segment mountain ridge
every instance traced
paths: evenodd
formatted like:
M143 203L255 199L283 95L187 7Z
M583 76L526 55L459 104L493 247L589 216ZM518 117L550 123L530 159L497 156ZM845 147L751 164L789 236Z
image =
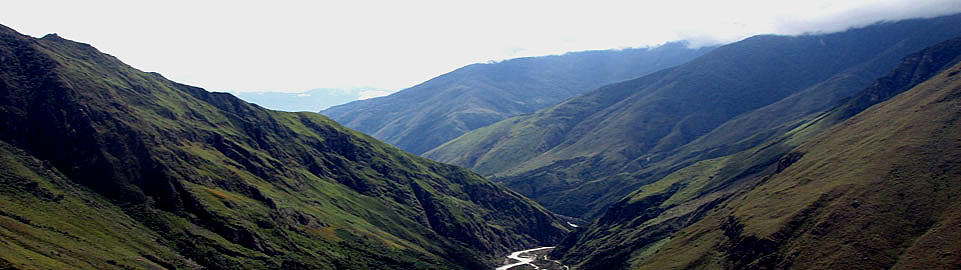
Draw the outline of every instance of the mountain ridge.
M660 269L673 267L692 268L792 268L791 261L795 258L834 264L833 268L869 265L845 262L882 259L886 256L869 255L862 258L833 259L830 255L793 256L777 247L791 245L790 239L799 232L817 233L833 231L814 229L822 225L811 225L820 209L832 209L831 202L840 196L858 195L850 190L789 192L791 188L817 182L821 185L838 187L857 183L846 177L828 177L863 171L870 164L890 163L886 159L907 161L915 158L915 154L892 152L893 145L907 145L926 140L921 134L939 134L921 132L904 139L881 131L894 130L899 134L915 128L910 125L896 125L904 115L914 115L909 122L930 128L938 127L916 119L920 114L914 109L904 109L905 106L929 107L926 102L901 102L899 110L888 110L883 117L874 117L872 126L859 128L855 136L848 130L845 144L821 147L836 155L862 152L858 158L826 158L806 150L826 140L835 140L837 130L848 129L861 119L848 119L857 114L876 114L887 100L909 90L929 93L923 95L915 93L912 98L931 94L931 89L939 89L933 104L945 104L958 91L956 74L961 57L961 37L956 37L906 56L897 67L852 97L822 113L814 120L747 150L721 157L697 162L643 187L616 203L596 222L575 233L556 249L553 255L581 265L579 269ZM819 167L809 167L801 172L821 171L821 175L794 180L793 187L778 190L777 194L803 194L796 197L821 195L821 199L790 205L779 200L745 199L746 194L771 192L764 186L801 165L802 161L825 163ZM737 216L728 217L722 216L739 208L734 204L775 205L794 209L799 217L780 223L759 223ZM842 209L851 220L873 219L881 214L861 212L860 205L867 204L866 200L856 201L851 205L858 210ZM842 239L851 239L851 235L807 241L810 250L832 250L819 244L831 245ZM691 231L722 235L715 244L693 241ZM917 221L916 217L937 219L935 214L895 216L909 224ZM909 268L933 262L946 262L942 259L928 258L904 264ZM928 114L922 118L943 119L958 116L956 111L952 114ZM676 259L659 258L668 246L683 253L668 253ZM883 158L863 154L874 150L887 151ZM750 235L749 231L778 231L772 235ZM955 87L918 89L930 84L951 85ZM786 211L767 211L772 216L786 217ZM885 135L884 146L879 146L876 133ZM900 239L905 234L892 232L883 235ZM695 248L678 248L679 241L684 241ZM926 156L951 156L927 150ZM917 196L932 197L923 190L915 190ZM900 208L880 207L870 211L886 211ZM846 226L847 222L833 221L830 226ZM917 247L912 249L940 248L935 244L927 243L928 247ZM861 241L863 247L875 247L873 243ZM894 128L879 124L890 120ZM844 166L830 163L853 163L861 164ZM888 268L892 266L876 265L868 268ZM769 216L755 213L753 219ZM824 268L807 265L799 268ZM825 166L842 169L824 170ZM707 251L706 247L715 247L715 251ZM870 147L856 141L874 144Z
M420 154L466 132L515 115L529 113L604 84L632 78L682 63L712 49L712 47L688 49L684 42L674 42L651 48L578 52L550 56L517 58L494 63L469 65L431 79L423 83L387 96L354 102L329 108L321 112L344 125L372 135L409 152Z
M166 80L160 74L141 72L90 46L50 35L36 40L0 26L0 140L12 147L9 153L23 152L29 156L13 161L14 167L40 159L48 168L106 198L112 213L134 223L127 226L144 235L159 235L157 251L169 250L148 260L180 267L195 265L213 269L261 268L353 269L380 268L443 269L453 268L485 269L493 265L493 257L517 248L553 244L569 230L551 214L536 203L463 169L408 154L315 113L287 113L266 110L225 93L216 93ZM63 215L65 219L31 218L35 213L13 209L24 219L3 219L3 229L40 225L0 257L16 267L32 268L64 262L65 258L48 254L52 248L34 242L60 230L74 215ZM110 261L136 268L151 268L132 257L114 258L106 255L85 253L83 246L63 246L60 253L82 254L68 259L86 262L76 267L107 268ZM28 181L27 188L61 180L41 175L21 179L5 177L3 186L22 186L11 181ZM118 254L132 254L113 238L85 235L79 239L92 242L97 246L118 246ZM32 198L4 192L4 197L18 202ZM92 211L89 204L74 204L82 214Z
M461 136L425 154L429 158L470 168L534 199L557 213L590 219L596 217L609 205L634 189L701 159L721 156L750 148L776 133L750 134L756 138L712 136L719 143L713 144L696 141L729 123L753 128L736 131L743 133L775 126L789 130L799 125L804 118L781 117L769 122L747 117L757 110L803 92L817 94L801 103L784 103L779 110L810 117L871 82L871 76L892 68L902 56L937 42L960 34L954 25L961 22L961 16L954 15L930 19L918 19L882 23L832 34L793 36L758 36L720 47L683 65L634 80L609 85L530 115L509 119Z

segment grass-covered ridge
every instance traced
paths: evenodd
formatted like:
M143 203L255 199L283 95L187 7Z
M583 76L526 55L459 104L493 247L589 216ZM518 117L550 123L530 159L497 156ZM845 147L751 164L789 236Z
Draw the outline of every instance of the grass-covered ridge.
M358 101L332 107L321 112L346 126L359 130L412 153L421 154L465 133L510 117L529 113L558 103L573 96L610 83L631 79L686 62L711 50L714 47L688 48L686 42L674 42L651 48L631 48L620 50L589 51L539 57L527 57L507 60L495 63L475 64L466 66L388 96Z
M961 15L953 15L936 18L885 22L837 33L793 36L757 36L720 47L687 63L633 80L605 86L529 115L519 116L470 132L426 153L425 157L470 168L531 198L557 213L590 219L599 217L608 207L633 191L696 162L733 154L750 149L808 122L894 68L904 56L960 34Z
M143 73L87 45L50 35L37 40L0 26L0 139L30 156L48 162L48 169L63 173L59 180L77 182L92 194L99 194L110 212L131 221L127 228L152 244L128 247L110 236L87 240L122 249L128 260L141 251L158 250L151 261L187 268L194 264L213 269L264 268L305 269L415 269L488 268L492 257L516 248L553 244L567 231L551 214L535 203L463 169L413 156L314 113L290 113L270 111L244 102L232 96L172 82L155 73ZM10 244L15 252L3 253L0 257L19 268L44 267L23 259L27 244ZM90 254L85 261L107 261L113 256ZM73 216L61 215L59 222L71 223ZM42 183L53 179L33 176L32 181ZM103 268L96 265L77 265L81 268ZM128 263L133 268L151 268Z
M770 176L751 181L755 187L732 198L725 206L678 233L653 256L635 261L637 267L644 269L661 269L672 267L714 268L720 266L735 268L755 267L762 268L836 269L953 269L958 267L958 245L943 240L959 237L958 199L961 147L958 124L961 82L957 77L961 64L955 66L887 102L874 106L812 139L793 151L804 155ZM721 246L726 252L697 251L690 246Z
M852 268L951 269L956 268L956 248L949 242L938 243L931 238L952 238L957 217L933 209L953 209L956 205L957 147L959 140L955 120L961 112L957 110L961 53L961 38L954 38L905 57L895 69L846 101L791 130L781 132L757 146L731 155L699 161L640 188L613 205L601 218L560 245L554 254L583 269L666 269L675 268L716 269L769 269L773 268L824 269Z

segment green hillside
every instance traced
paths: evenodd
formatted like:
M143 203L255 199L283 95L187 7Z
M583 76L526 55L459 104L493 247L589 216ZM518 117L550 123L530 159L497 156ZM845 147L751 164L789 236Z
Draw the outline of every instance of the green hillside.
M107 199L70 180L46 163L8 144L0 142L0 217L0 269L92 269L100 269L130 267L144 269L185 268L198 268L196 263L182 256L170 246L163 244L167 241L160 235L126 214Z
M357 101L327 109L321 112L348 127L356 129L412 153L421 154L467 132L516 115L525 114L559 103L563 100L606 84L634 78L680 64L710 51L712 47L693 49L687 48L685 43L676 42L650 48L578 52L552 56L520 58L494 63L469 65L385 97Z
M952 269L958 267L950 242L934 243L926 237L952 237L951 232L932 225L949 226L957 218L932 209L949 209L957 205L951 185L956 185L958 165L955 150L960 147L954 119L961 113L957 108L960 85L956 75L961 69L961 40L961 36L907 56L895 69L840 105L820 115L816 120L779 135L756 147L731 155L697 162L640 189L616 203L593 224L565 241L553 254L578 265L578 269L667 269L671 268L728 269L768 269L773 268L824 269L853 268ZM887 238L879 242L869 237Z
M35 39L0 26L0 136L2 155L0 222L0 267L23 269L74 268L84 269L129 268L140 269L177 268L238 269L485 269L493 266L493 258L517 248L556 244L568 231L551 213L527 199L466 170L417 157L342 126L318 114L269 111L223 93L215 93L165 80L160 74L141 72L90 46L51 35Z
M880 23L839 33L795 36L757 36L718 48L683 65L629 81L608 85L530 115L515 117L466 134L424 154L428 158L470 168L531 198L557 213L586 218L596 218L610 205L634 190L698 161L726 156L751 148L814 119L818 114L870 84L872 80L890 70L907 54L960 34L961 15Z

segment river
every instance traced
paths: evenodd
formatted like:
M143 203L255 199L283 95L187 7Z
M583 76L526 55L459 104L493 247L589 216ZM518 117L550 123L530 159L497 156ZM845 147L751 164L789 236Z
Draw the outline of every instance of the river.
M540 268L536 265L532 264L535 260L538 255L536 254L527 254L534 252L548 249L552 249L555 247L540 247L536 248L518 251L514 252L507 256L509 262L511 260L516 260L517 262L504 265L496 268L495 270L506 270L516 266L525 265L525 264L530 265L536 269Z

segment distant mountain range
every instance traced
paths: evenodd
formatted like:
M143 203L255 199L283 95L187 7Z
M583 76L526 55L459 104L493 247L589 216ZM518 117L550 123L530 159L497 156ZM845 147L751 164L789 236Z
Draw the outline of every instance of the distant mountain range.
M534 199L557 213L589 219L598 217L610 205L631 192L695 162L743 151L809 121L819 113L863 88L892 68L907 54L960 34L961 15L931 19L922 19L883 23L832 34L792 36L756 36L718 48L685 64L633 80L604 86L533 114L515 117L468 133L424 154L428 158L470 168Z
M371 98L385 95L391 93L388 90L375 88L354 88L348 89L320 88L307 91L294 93L274 92L265 91L259 92L237 92L232 94L243 100L263 107L268 109L292 112L297 112L306 111L315 112L323 110L333 106L342 104L361 99Z
M266 110L225 93L214 93L167 80L159 74L141 72L88 45L50 35L37 40L0 25L0 269L493 269L496 257L524 247L556 244L569 229L551 213L529 200L464 169L414 156L340 125L316 113L290 113Z
M634 78L680 64L710 51L710 47L691 49L682 41L651 48L578 52L552 56L520 58L494 63L469 65L410 88L399 91L388 96L353 102L324 110L320 112L346 126L368 134L414 154L420 154L467 132L513 116L530 113L605 84Z

